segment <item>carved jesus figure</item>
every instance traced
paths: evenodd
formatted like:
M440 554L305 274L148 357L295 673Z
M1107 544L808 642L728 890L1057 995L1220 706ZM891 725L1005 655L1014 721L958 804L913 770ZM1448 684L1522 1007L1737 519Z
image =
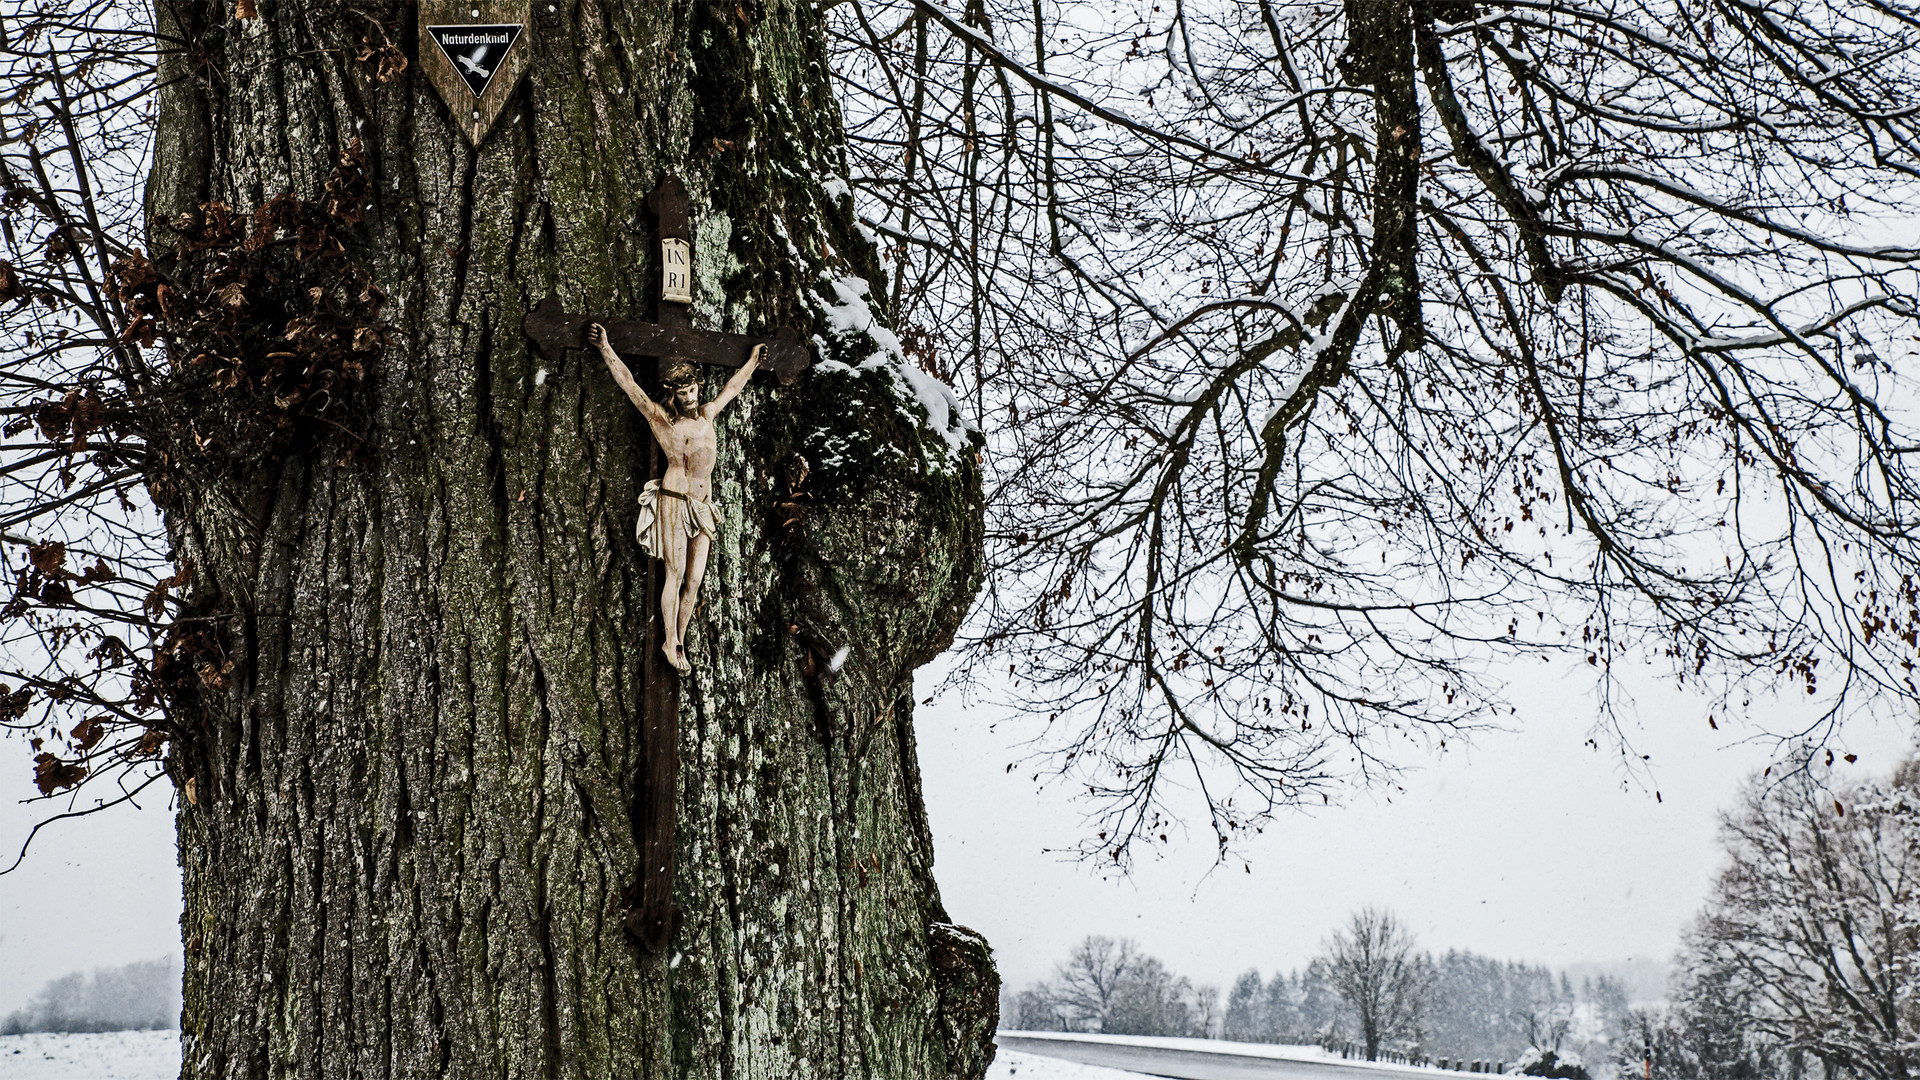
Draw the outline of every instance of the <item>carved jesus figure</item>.
M718 538L719 516L711 500L711 477L717 454L714 419L741 392L760 363L767 346L758 344L712 402L701 403L699 371L690 363L674 364L661 379L669 394L664 404L653 400L640 388L610 345L604 328L596 322L589 328L589 340L598 348L613 378L646 419L668 462L664 477L648 481L640 495L636 538L651 555L665 561L667 571L661 597L664 635L663 651L670 663L683 674L692 670L684 649L684 636L695 607L712 543Z

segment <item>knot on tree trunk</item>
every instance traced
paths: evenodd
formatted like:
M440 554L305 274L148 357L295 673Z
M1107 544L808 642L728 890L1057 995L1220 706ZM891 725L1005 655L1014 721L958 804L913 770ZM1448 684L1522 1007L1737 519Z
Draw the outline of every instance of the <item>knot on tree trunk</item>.
M950 1075L965 1080L981 1080L992 1061L996 1048L992 1038L999 1024L999 978L988 943L976 931L955 924L936 922L928 926L931 964L940 1003L939 1026L948 1056Z
M818 366L802 384L791 414L798 422L790 434L802 479L774 498L768 518L786 526L785 553L797 632L813 654L816 674L836 678L844 672L858 672L889 700L914 671L949 646L983 580L984 499L976 433L957 451L905 379L894 372L895 361L850 366L830 362Z

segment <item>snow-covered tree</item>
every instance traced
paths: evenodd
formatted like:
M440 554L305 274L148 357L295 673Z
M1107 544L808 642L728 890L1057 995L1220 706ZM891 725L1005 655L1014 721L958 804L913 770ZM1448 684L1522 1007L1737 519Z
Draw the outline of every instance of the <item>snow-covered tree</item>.
M1258 971L1251 968L1236 979L1228 994L1223 1016L1223 1038L1236 1041L1260 1041L1265 1037L1267 1025L1267 991ZM1284 980L1284 975L1276 974L1276 980Z
M1391 912L1369 907L1353 913L1345 927L1331 934L1321 956L1328 980L1352 1014L1368 1060L1375 1060L1383 1047L1418 1042L1425 999L1431 979L1431 963L1418 950L1403 922Z
M1554 1010L1571 1004L1560 996L1553 973L1543 966L1498 960L1468 951L1452 950L1434 958L1430 1006L1424 1019L1427 1050L1439 1057L1514 1061L1549 1028Z
M1062 1013L1072 1018L1078 1030L1105 1031L1107 1018L1112 1014L1117 996L1146 959L1132 939L1091 935L1084 938L1072 948L1067 959L1057 966L1051 984L1052 995Z
M1323 1043L1351 1037L1353 1033L1345 1004L1332 978L1329 965L1324 957L1318 957L1290 981L1288 999L1292 1007L1288 1015L1290 1026L1280 1027L1272 1020L1280 1041L1315 1042ZM1276 1008L1274 1016L1282 1015Z
M1066 1010L1049 985L1043 982L1034 984L1012 996L1007 1006L1003 1006L1003 1013L1010 1027L1019 1030L1044 1031L1075 1031L1075 1017Z
M25 1032L93 1032L171 1028L178 1023L180 1007L180 966L177 958L165 958L94 971L90 977L77 971L46 983L25 1006L0 1019L0 1035Z
M1158 959L1148 956L1140 959L1120 982L1111 1001L1100 1031L1117 1034L1197 1037L1205 1032L1200 1026L1193 985L1187 978L1174 974Z
M1589 1043L1611 1043L1618 1040L1623 1030L1621 1026L1629 1011L1632 1003L1624 982L1616 976L1604 974L1583 980L1580 997L1588 1010L1585 1021L1584 1040Z
M1050 979L1033 984L1013 998L1015 1023L1022 1028L1183 1037L1206 1037L1218 1034L1219 993L1216 987L1200 986L1170 970L1161 960L1142 952L1132 939L1090 935L1075 945Z
M1673 1000L1659 1005L1635 1007L1623 1018L1621 1039L1613 1046L1611 1063L1616 1080L1771 1080L1782 1075L1779 1049L1755 1030L1751 1016L1742 1003L1725 997L1726 985L1702 986L1683 975Z
M1190 992L1193 1005L1194 1028L1197 1037L1210 1038L1221 1038L1224 1018L1219 987L1207 984L1193 984Z
M1738 1017L1744 1043L1759 1039L1864 1080L1906 1080L1920 1070L1920 757L1915 757L1884 780L1829 785L1816 767L1775 780L1759 776L1749 781L1737 808L1723 818L1722 837L1728 860L1688 941L1688 989L1681 996L1682 1009L1696 1015ZM1729 1061L1755 1052L1748 1044L1720 1055Z

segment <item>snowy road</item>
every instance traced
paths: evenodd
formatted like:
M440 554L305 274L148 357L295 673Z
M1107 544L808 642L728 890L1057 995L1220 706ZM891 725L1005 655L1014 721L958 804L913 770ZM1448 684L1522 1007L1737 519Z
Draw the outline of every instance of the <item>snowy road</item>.
M1141 1074L1202 1080L1464 1080L1460 1077L1444 1077L1432 1070L1343 1061L1316 1048L1226 1043L1214 1041L1002 1032L995 1036L1001 1050L987 1075L987 1080L1140 1080ZM86 1035L35 1034L0 1037L0 1080L171 1080L179 1074L180 1052L177 1031L157 1031Z
M1003 1050L1182 1080L1436 1080L1445 1074L1436 1069L1342 1060L1317 1048L1229 1043L1211 1040L1154 1038L1001 1031L995 1040Z

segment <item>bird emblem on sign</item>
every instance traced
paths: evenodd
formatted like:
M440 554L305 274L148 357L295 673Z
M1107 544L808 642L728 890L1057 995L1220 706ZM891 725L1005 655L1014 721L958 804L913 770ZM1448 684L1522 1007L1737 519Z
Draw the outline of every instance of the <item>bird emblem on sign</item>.
M461 55L455 58L457 63L462 67L470 82L475 78L486 80L491 78L492 70L481 66L477 61L486 54L487 46L481 46L474 55ZM483 82L479 90L485 90Z

